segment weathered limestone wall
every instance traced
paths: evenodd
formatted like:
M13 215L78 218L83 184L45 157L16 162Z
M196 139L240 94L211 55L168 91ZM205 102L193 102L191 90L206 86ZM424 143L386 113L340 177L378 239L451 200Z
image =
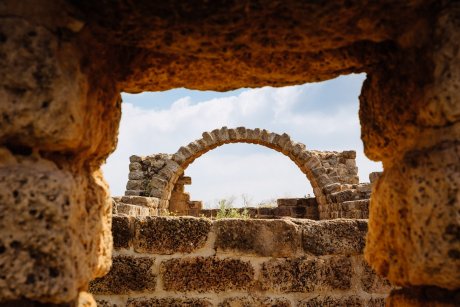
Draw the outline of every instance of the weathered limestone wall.
M0 1L0 304L6 301L15 306L21 306L29 301L39 301L45 303L91 304L92 298L84 293L90 280L107 272L111 264L112 239L110 234L111 222L111 204L108 190L99 168L101 164L116 146L120 108L119 90L107 77L101 75L106 63L102 60L88 62L87 57L79 48L78 34L84 25L75 17L75 11L62 1L41 1L39 9L32 9L37 3L9 1ZM87 41L86 48L90 48L91 43Z
M433 286L459 291L460 285L460 85L460 3L453 1L442 2L441 14L429 21L431 31L419 35L409 34L404 39L418 43L395 54L384 63L369 70L360 98L360 116L365 152L369 158L383 161L384 171L373 192L370 209L369 232L365 255L376 271L399 285L409 288L421 286ZM412 301L418 305L426 299L422 296ZM424 290L411 292L415 297Z
M189 217L132 217L115 215L113 219L114 252L113 265L109 274L92 282L89 291L94 294L100 306L322 306L384 306L384 300L391 288L387 282L375 275L364 261L362 256L367 228L367 220L339 220L318 222L301 220L239 220L233 219L214 221Z

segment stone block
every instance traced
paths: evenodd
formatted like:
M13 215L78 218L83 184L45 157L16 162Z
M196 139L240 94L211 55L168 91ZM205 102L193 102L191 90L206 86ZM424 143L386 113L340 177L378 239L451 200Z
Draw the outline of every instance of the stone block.
M168 254L179 253L189 253L199 248L203 247L208 237L208 234L211 229L211 221L203 218L183 217L144 217L134 219L135 236L134 241L134 247L135 251L143 253Z
M369 299L366 306L371 307L384 307L386 306L385 299L384 297L374 297Z
M145 185L143 180L128 180L126 187L126 190L143 190Z
M319 255L335 255L340 254L345 255L362 254L364 249L367 230L367 221L363 220L336 220L314 221L305 221L297 220L294 222L298 223L302 231L302 245L305 252L310 254Z
M108 274L103 277L91 281L89 288L91 293L96 294L116 294L120 295L125 294L129 294L134 292L153 291L155 290L156 282L156 276L152 271L152 267L156 259L148 257L116 256L113 259L112 266Z
M121 249L123 248L128 249L132 244L132 240L134 236L133 226L131 220L131 218L127 216L113 215L112 220L112 227L113 245L114 249Z
M87 122L88 94L88 79L80 70L80 56L73 48L69 48L69 44L60 40L52 30L36 23L32 23L11 14L6 14L2 19L0 26L1 39L0 48L0 95L1 99L0 108L0 143L8 142L33 148L55 151L77 149L87 137L85 132Z
M280 307L291 307L291 304L289 300L282 298L258 297L248 296L243 297L234 297L228 298L219 303L217 307L269 307L273 306Z
M214 230L216 234L216 238L215 247L218 253L221 251L228 252L235 252L241 254L252 254L269 257L291 257L296 254L300 246L301 239L300 232L295 224L286 220L260 220L252 219L248 220L234 219L224 219L214 222Z
M318 306L325 307L357 307L366 306L365 302L358 296L353 296L341 295L336 297L330 296L320 296L300 301L297 306L302 307L320 307Z
M196 298L144 298L130 298L127 302L126 307L167 307L165 306L172 307L211 307L214 305L210 301L206 299Z
M295 292L313 292L319 290L349 290L351 287L351 283L353 271L351 260L346 257L337 256L329 258L295 258L279 260L270 260L262 264L261 269L261 277L260 282L262 289L267 290L284 293Z
M181 176L176 183L176 185L191 185L192 183L192 178L188 176Z
M155 197L137 196L125 196L121 197L121 202L128 204L130 204L140 206L151 208L158 208L159 204L159 199Z
M143 190L126 190L124 194L126 196L140 196L144 195L145 191Z
M117 214L121 215L121 214L135 217L138 216L148 216L152 213L150 208L134 205L122 203L118 203L116 206L116 210Z
M110 301L112 300L100 299L96 299L97 307L125 307L125 304L122 305L115 302Z
M327 196L331 203L341 203L343 202L352 200L357 199L357 195L359 195L353 190L343 190L345 191L341 191L333 193L332 193Z
M433 147L406 153L404 159L387 167L374 189L370 209L369 230L365 253L366 259L376 272L396 284L405 286L432 285L452 290L460 288L460 271L459 267L460 251L460 228L459 223L460 201L460 165L459 160L460 142L444 142Z
M383 172L371 172L369 175L369 179L371 184L375 184L380 177L382 176Z
M107 248L111 248L110 225L102 213L93 216L91 210L85 210L85 195L81 193L81 186L77 182L84 181L81 177L77 179L70 172L60 169L51 161L30 157L16 163L0 166L0 296L1 300L26 299L48 301L52 298L59 302L66 302L76 299L79 290L92 278L98 261L102 264L106 264L104 258L99 258L95 251L100 248L106 252L103 242L105 234L109 235ZM110 214L109 203L104 208L102 203L94 202L94 208ZM110 258L110 250L106 254Z
M322 188L322 191L327 194L329 194L340 191L341 189L341 184L336 182L337 183L332 183L327 185Z
M142 157L135 155L133 155L129 157L129 159L131 163L136 162L140 163L141 161L142 163Z
M348 150L350 151L341 151L343 152L339 153L340 157L342 157L348 159L356 159L356 151L352 150Z
M168 260L163 262L160 269L163 283L164 290L169 291L190 292L188 291L207 292L219 292L235 290L248 291L254 286L254 269L249 262L228 258L224 259L220 259L213 257L197 257L195 258L185 258Z
M144 172L140 171L131 171L128 176L129 179L132 180L142 180L144 177Z
M142 164L138 162L131 162L129 165L129 170L132 171L142 171Z
M363 260L361 260L361 265L362 270L360 274L360 278L361 288L365 291L369 293L376 294L388 294L393 287L387 280L380 276L376 274L368 264Z

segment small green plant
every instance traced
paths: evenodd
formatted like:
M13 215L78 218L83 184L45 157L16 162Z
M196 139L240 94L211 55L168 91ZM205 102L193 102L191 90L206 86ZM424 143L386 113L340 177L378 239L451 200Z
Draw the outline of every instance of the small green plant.
M276 208L277 206L277 200L273 198L274 199L269 199L262 201L256 205L258 206L256 207L263 208Z
M218 209L219 209L216 216L216 219L233 218L245 219L249 219L250 218L248 210L245 207L241 212L238 208L233 208L233 198L229 198L231 199L220 199L218 202Z

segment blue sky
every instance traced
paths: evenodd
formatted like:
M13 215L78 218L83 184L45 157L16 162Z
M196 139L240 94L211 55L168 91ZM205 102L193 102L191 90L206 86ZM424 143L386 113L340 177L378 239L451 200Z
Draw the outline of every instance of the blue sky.
M201 133L225 126L230 127L244 126L250 128L262 128L279 133L288 133L293 140L304 143L309 149L328 150L356 150L361 182L367 182L369 172L381 170L381 164L370 161L363 154L358 113L360 89L365 78L365 74L352 74L324 82L277 88L267 87L252 89L242 89L227 92L197 91L178 89L162 92L147 92L139 94L123 94L122 116L117 150L111 155L103 169L111 188L112 195L123 195L128 175L129 155L146 155L163 152L174 153L181 146L201 137ZM185 174L192 177L192 185L186 187L193 200L202 200L208 204L215 203L217 199L246 194L254 204L281 197L300 197L312 193L310 184L291 160L279 153L261 146L246 144L228 144L211 151L199 158L186 170Z

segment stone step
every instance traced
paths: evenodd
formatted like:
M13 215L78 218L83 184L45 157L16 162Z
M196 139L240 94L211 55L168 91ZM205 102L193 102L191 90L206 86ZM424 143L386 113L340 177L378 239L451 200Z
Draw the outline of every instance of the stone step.
M351 189L338 192L330 193L332 194L327 195L328 201L331 203L342 203L348 201L358 200L365 199L369 199L371 194L370 190L366 190L363 188L362 190L358 189Z
M123 214L136 217L141 216L154 216L158 215L158 209L156 208L151 208L140 206L122 203L117 203L114 205L113 212L115 214Z

